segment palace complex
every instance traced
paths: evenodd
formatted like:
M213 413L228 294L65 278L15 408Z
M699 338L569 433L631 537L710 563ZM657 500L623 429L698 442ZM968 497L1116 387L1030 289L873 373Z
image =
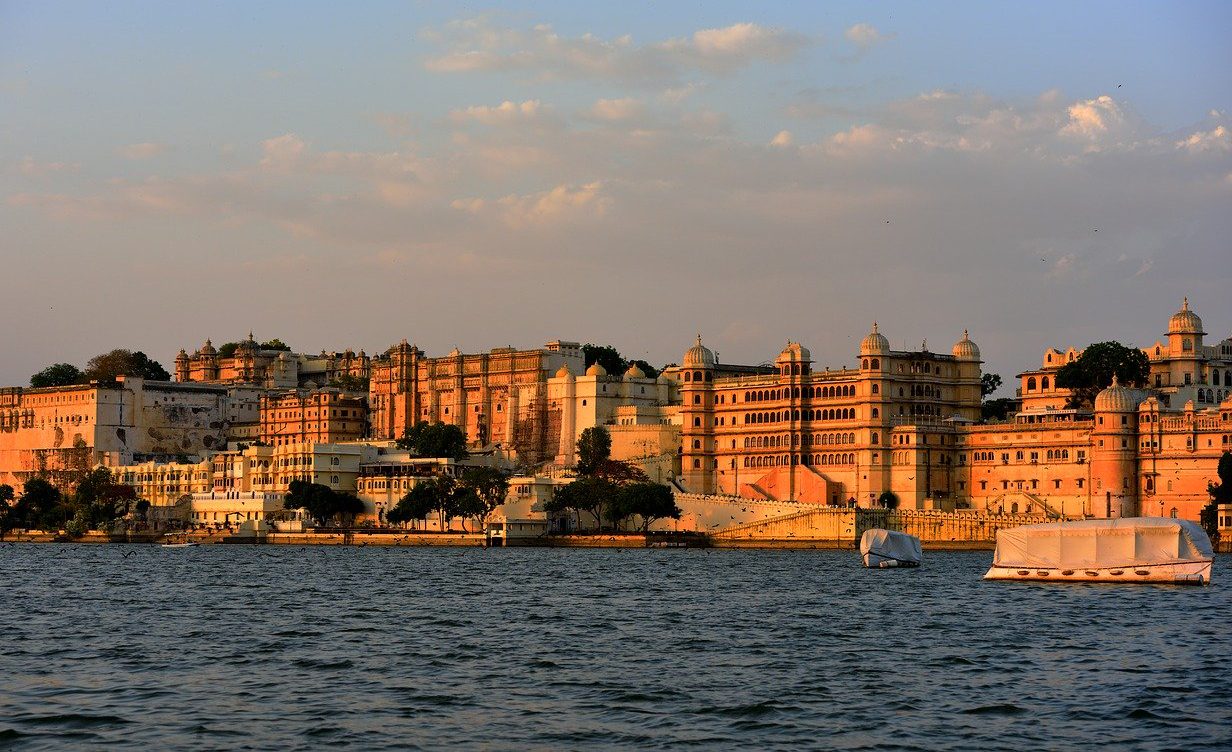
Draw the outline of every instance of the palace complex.
M1186 301L1168 323L1166 337L1145 348L1151 378L1138 389L1113 382L1086 410L1067 407L1071 393L1055 383L1060 367L1082 356L1079 349L1046 349L1039 367L1018 374L1017 409L1007 421L981 421L981 352L966 332L945 352L893 349L875 323L848 365L818 368L807 346L789 341L769 366L721 364L699 336L677 364L653 378L634 365L619 374L589 363L580 344L556 339L537 349L496 348L488 352L430 357L405 340L374 357L349 350L312 356L262 347L250 336L221 356L211 343L176 358L174 383L126 377L111 384L0 389L0 482L16 486L37 475L65 485L90 467L107 466L166 515L208 522L275 511L291 479L307 479L362 496L377 520L424 474L452 472L450 463L410 457L393 443L418 421L457 425L466 434L474 462L521 469L520 494L536 498L575 465L581 432L601 425L612 435L612 454L680 492L779 503L874 506L890 491L904 508L1101 517L1152 514L1197 519L1221 453L1232 448L1232 338L1207 346L1202 322Z

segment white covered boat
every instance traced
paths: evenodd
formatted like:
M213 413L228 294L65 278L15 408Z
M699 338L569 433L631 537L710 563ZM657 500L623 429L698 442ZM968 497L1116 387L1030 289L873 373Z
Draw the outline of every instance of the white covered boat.
M1170 518L1142 517L1049 523L998 530L994 563L983 579L1119 583L1159 583L1200 585L1209 583L1214 555L1210 539L1200 526L1190 521Z
M922 548L919 538L905 533L874 528L866 530L861 537L860 546L861 557L865 568L919 567L922 560Z

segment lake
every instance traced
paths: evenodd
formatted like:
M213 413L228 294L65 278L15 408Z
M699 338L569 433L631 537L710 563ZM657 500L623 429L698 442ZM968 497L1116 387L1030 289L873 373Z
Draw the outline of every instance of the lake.
M276 749L354 748L587 749L631 748L1052 749L1100 746L1122 749L1227 749L1232 743L1232 567L1228 556L1217 558L1211 587L1064 585L981 582L992 552L927 552L920 570L864 570L854 551L383 548L215 545L178 549L131 545L0 544L0 747L19 749L109 748Z

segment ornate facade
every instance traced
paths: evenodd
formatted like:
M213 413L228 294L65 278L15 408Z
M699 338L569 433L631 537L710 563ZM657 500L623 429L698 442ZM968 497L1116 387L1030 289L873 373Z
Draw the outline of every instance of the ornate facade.
M276 446L309 443L334 443L359 440L367 433L368 408L366 398L345 396L340 390L327 388L306 392L294 391L277 394L263 395L260 400L260 429L259 438L262 443Z

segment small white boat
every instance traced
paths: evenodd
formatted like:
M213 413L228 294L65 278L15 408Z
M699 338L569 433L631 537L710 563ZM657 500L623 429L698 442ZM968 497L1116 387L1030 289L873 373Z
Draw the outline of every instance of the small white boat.
M1049 523L998 530L994 563L983 578L987 580L1014 580L1119 583L1209 584L1214 556L1210 539L1200 526L1190 521L1170 518L1142 517Z
M860 543L860 551L864 567L871 568L919 567L922 560L922 547L919 538L905 533L874 528L863 532Z
M166 548L175 548L194 547L200 545L198 542L184 542L182 543L165 543L161 544L161 547Z

